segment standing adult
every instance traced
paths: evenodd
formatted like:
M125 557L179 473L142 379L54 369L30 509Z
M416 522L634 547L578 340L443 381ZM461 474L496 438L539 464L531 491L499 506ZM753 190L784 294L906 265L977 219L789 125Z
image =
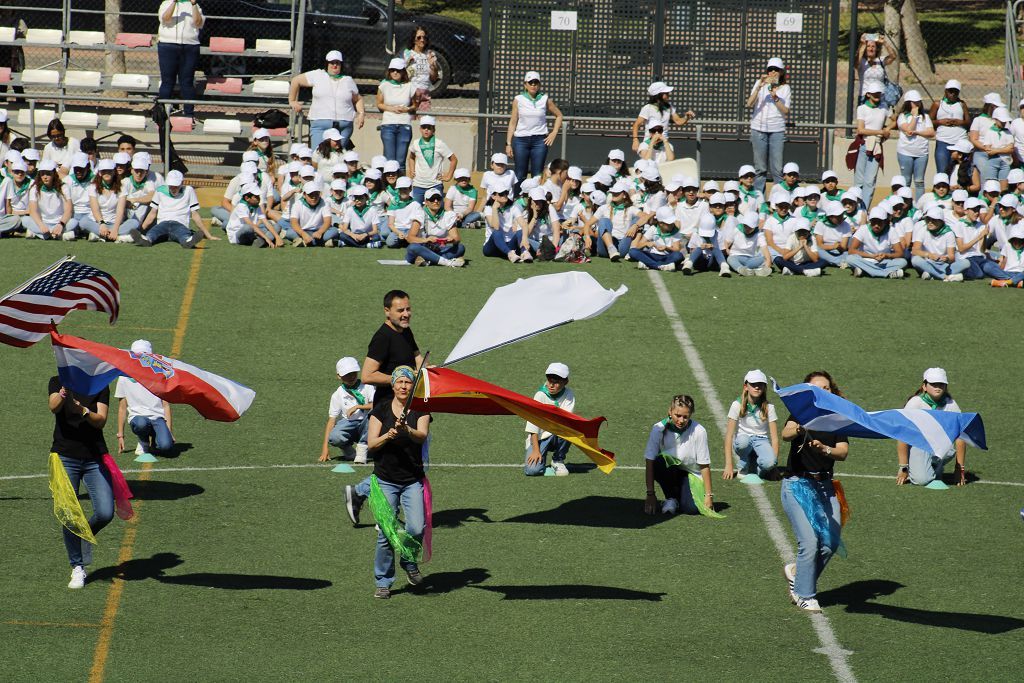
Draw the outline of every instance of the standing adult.
M401 58L393 58L389 64L385 80L380 82L376 97L377 108L382 112L380 134L386 160L398 161L401 173L405 173L406 158L412 137L411 120L418 107L419 100L415 92L415 86L410 82L406 61Z
M427 30L422 26L416 26L410 36L409 44L403 54L410 72L410 80L415 88L415 93L419 99L419 111L426 111L430 110L431 92L433 85L439 80L440 74L436 53L429 48L429 38Z
M964 140L968 140L968 128L970 124L970 115L966 103L960 99L961 84L958 80L952 79L946 82L943 96L940 100L932 104L929 114L935 126L935 167L937 172L946 172L950 166L951 156L949 148Z
M816 612L822 611L816 599L817 581L833 555L841 547L841 527L840 506L833 481L834 462L845 460L848 454L848 439L834 434L807 430L790 415L782 431L782 437L790 446L786 477L783 481L781 494L782 506L791 523L798 547L796 562L783 566L791 601L802 610ZM842 395L831 376L825 370L809 373L804 381L838 396Z
M906 180L913 185L915 201L924 194L924 177L929 155L929 140L936 135L931 117L924 112L920 94L915 90L910 90L905 94L902 112L897 118L896 122L899 132L897 147L897 155L900 171Z
M163 0L158 11L159 20L158 39L158 57L161 80L159 94L160 99L171 98L176 81L179 85L181 98L185 100L194 100L196 96L194 82L196 69L200 53L199 33L205 22L205 18L197 0ZM184 116L194 117L194 104L184 104Z
M890 50L886 43L878 33L861 35L858 49L856 66L860 85L860 97L863 98L866 94L865 86L872 81L882 82L888 80L886 67L895 62L897 58L895 51Z
M778 58L771 58L767 64L765 72L755 84L745 105L752 108L751 129L751 142L753 151L755 172L755 186L758 191L764 191L769 171L775 184L782 182L786 119L791 111L792 93L782 60Z
M680 126L688 122L696 116L693 111L686 111L684 115L680 116L670 102L670 93L675 89L664 82L659 81L651 84L647 89L649 100L642 108L632 128L632 150L638 153L642 139L640 135L651 129L649 125L652 119L661 123L662 127L662 136L668 140L670 122Z
M880 103L883 90L882 83L876 81L865 85L866 93L863 104L857 107L856 130L857 137L854 144L860 143L855 168L855 185L860 188L862 200L867 209L871 208L877 174L883 154L882 146L884 141L889 138L892 126L889 109Z
M410 326L412 311L409 294L397 289L386 293L383 300L385 320L370 341L362 368L362 381L375 386L375 402L385 402L392 396L391 373L398 367L404 365L419 368L422 357Z
M340 145L342 151L346 148L355 128L362 128L364 124L364 104L353 79L343 73L343 54L336 49L327 53L325 67L300 74L292 78L289 94L289 104L296 113L302 113L303 107L299 97L300 88L307 87L312 89L308 118L310 122L310 146L314 149L318 148L327 130L333 128L341 134Z
M515 176L519 184L529 175L542 179L548 148L554 143L562 123L562 113L549 95L541 91L541 77L537 71L528 71L524 78L524 91L513 99L510 118L507 133L506 154L513 157L515 164ZM556 118L549 132L546 117L549 113Z
M90 396L82 395L64 387L58 375L49 379L48 394L48 406L55 419L51 452L57 454L66 472L72 488L76 494L80 484L84 479L93 510L88 523L94 536L111 521L114 513L114 501L111 474L101 460L108 452L103 435L103 429L107 421L109 401L109 388L105 387L97 394ZM72 570L68 588L77 589L84 587L86 576L85 566L91 562L92 548L90 544L71 531L66 526L62 528L65 547Z

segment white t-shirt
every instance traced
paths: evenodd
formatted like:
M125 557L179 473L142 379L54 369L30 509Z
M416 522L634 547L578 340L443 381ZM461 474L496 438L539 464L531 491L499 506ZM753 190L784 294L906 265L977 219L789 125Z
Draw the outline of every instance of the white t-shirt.
M683 468L694 474L700 475L700 465L710 465L710 456L706 428L692 419L686 429L680 432L667 428L671 421L667 419L654 424L651 429L644 453L645 460L656 460L663 452L679 460Z
M998 214L998 210L987 223L990 234L994 239L1001 251L1006 248L1008 228L1007 224Z
M957 119L961 120L966 119L966 108L962 101L960 101L948 105L943 98L939 103L936 113L936 119L940 120L949 119ZM936 127L936 140L944 142L948 145L952 145L961 140L967 139L968 135L967 131L964 127L954 126L940 126Z
M190 223L190 214L194 211L198 211L200 207L195 191L191 186L183 186L177 196L170 196L167 185L158 187L151 203L157 208L156 222L173 221L188 227Z
M952 229L957 239L966 243L972 241L985 226L981 223L971 223L965 220L961 220L952 225ZM981 240L964 252L959 252L960 256L966 257L985 256L982 247L984 240Z
M745 416L740 416L741 407L738 400L733 400L728 413L728 418L737 421L737 433L753 436L769 436L769 423L778 421L775 405L767 403L767 420L761 419L760 410L748 411Z
M163 401L135 380L121 375L117 380L114 397L120 399L125 399L127 404L127 417L129 421L135 417L142 417L150 419L165 418Z
M41 161L52 160L60 167L69 168L73 155L80 151L80 143L78 139L68 136L66 146L59 148L55 147L52 142L47 143L42 150Z
M441 170L444 163L451 157L453 153L449 146L435 135L432 139L435 143L434 147L433 162L428 164L426 154L423 150L423 137L419 138L412 143L409 148L409 153L414 156L415 163L414 168L413 187L430 188L438 185L441 181Z
M568 412L572 413L575 406L575 395L571 388L566 387L557 401L548 396L543 389L539 390L534 394L533 398L536 402L547 405L554 405ZM525 429L527 434L526 441L526 446L530 447L530 434L538 434L538 439L541 441L551 436L551 433L542 430L537 426L530 422L526 422Z
M312 95L309 113L309 120L353 121L356 115L353 98L359 95L358 89L353 79L348 76L333 78L325 69L317 69L304 73L305 77L312 87Z
M672 121L672 117L676 112L675 108L671 105L667 108L661 109L655 104L648 103L642 107L637 117L644 121L642 130L646 130L647 126L652 119L660 123L663 130L663 135L667 138L669 135L670 125Z
M926 229L923 224L914 229L913 242L919 242L924 250L931 253L935 253L945 255L950 247L956 250L955 237L952 230L940 229L937 234Z
M527 237L540 241L543 237L552 237L554 232L553 227L558 220L557 213L552 205L548 204L547 216L541 215L537 216L531 232ZM528 223L525 212L522 217L524 223Z
M809 252L818 253L817 245L811 236L806 243L806 249L802 249L795 254L791 259L794 263L801 264L809 261ZM797 248L799 244L799 239L794 231L787 239L785 246L787 251L792 250Z
M404 233L411 229L413 221L417 221L422 225L425 218L423 209L421 205L415 201L411 201L403 207L388 210L389 215L394 216L394 228Z
M246 202L239 202L233 209L225 226L225 230L230 244L238 244L238 233L242 228L249 227L243 220L247 218L252 222L259 225L265 216L260 206L250 207Z
M117 209L119 201L119 195L113 191L99 193L94 184L90 183L88 190L89 199L96 198L99 207L103 223L111 225L116 221L117 215Z
M490 170L485 172L482 177L481 188L485 195L489 195L491 191L489 188L496 183L510 188L514 187L518 179L514 171L508 169L500 175Z
M514 98L518 106L518 116L517 125L513 137L522 137L548 134L548 128L546 119L548 98L547 94L539 93L535 101L521 93Z
M742 189L739 193L740 204L737 210L738 215L751 212L757 213L765 202L764 194L756 189L750 191L749 193Z
M329 417L337 419L346 419L356 421L360 421L367 417L370 411L364 409L356 411L349 415L349 411L361 404L358 399L349 392L343 384L331 396L329 408ZM362 395L366 403L372 403L375 393L375 387L360 382L354 390Z
M928 114L921 113L917 118L916 130L918 134L910 137L900 128L897 146L897 153L907 156L917 158L929 155L929 139L921 136L921 132L930 130L934 127ZM904 126L911 123L915 117L908 114L900 114L897 121L898 126Z
M1005 258L1005 265L1002 270L1011 273L1019 273L1024 272L1024 249L1019 252L1008 243L1001 247L1001 256Z
M311 207L307 205L303 197L298 200L292 207L290 218L298 221L299 227L306 232L317 232L323 225L324 217L330 217L330 210L326 202L322 199L315 205Z
M158 180L156 175L151 173L143 182L139 187L135 187L134 178L130 177L124 178L121 183L121 192L127 199L125 219L130 218L135 218L141 221L145 216L149 209L149 204L133 204L132 200L153 194L160 183L162 183L162 178Z
M990 126L980 132L979 141L988 147L997 149L1004 148L1011 144L1015 143L1014 136L1005 129L997 129L993 126ZM1004 159L1008 162L1012 159L1011 154L999 154L994 156Z
M861 245L860 251L870 254L888 253L893 251L893 245L899 243L900 239L900 235L894 234L892 227L881 236L876 236L868 225L864 225L857 229L852 238L859 241Z
M674 146L669 142L665 141L663 145L653 149L651 147L648 139L644 139L638 146L638 153L643 159L643 154L649 150L651 150L649 158L659 164L668 160L668 151L674 152Z
M658 255L664 255L670 252L677 245L681 245L686 238L678 229L674 232L666 234L661 232L660 226L649 226L644 231L644 238L653 244L644 248L648 253Z
M791 213L782 219L774 211L766 219L762 228L766 234L770 233L773 239L773 243L779 248L783 247L787 243L789 238L793 231L794 222Z
M455 225L457 218L454 212L441 210L439 215L433 218L424 208L423 215L424 219L419 233L423 236L429 236L437 238L445 238L448 234L449 230Z
M193 6L189 3L180 3L175 0L165 0L161 4L158 11L159 26L158 31L158 39L160 43L191 45L198 45L200 29L196 27L193 15ZM172 13L170 22L165 23L162 19L164 14L172 4L175 8ZM201 17L204 17L198 3L195 8Z
M81 183L77 181L71 173L64 180L64 185L65 191L72 203L72 210L74 215L80 215L85 214L91 216L90 194L90 190L94 187L91 179Z
M1024 118L1018 117L1011 122L1008 127L1008 131L1013 135L1015 150L1019 157L1024 158Z
M5 215L7 201L10 200L12 211L27 211L28 209L30 190L32 181L26 178L25 184L21 187L17 187L12 178L5 178L0 186L0 215Z
M42 220L48 226L52 226L62 219L64 212L64 201L69 199L65 188L62 184L54 191L38 190L33 183L33 187L29 191L29 201L37 203L39 213Z
M730 250L730 255L741 256L754 256L762 253L763 248L767 247L765 238L763 234L760 230L755 231L752 235L748 235L742 230L737 229L734 234Z
M821 236L823 242L829 244L836 243L840 243L845 239L851 237L853 230L849 222L844 219L837 227L826 219L819 222L819 226L816 230L817 234Z
M489 239L495 228L492 228L490 219L497 211L497 218L498 228L506 238L515 232L515 226L514 219L516 217L510 202L505 210L501 210L494 204L486 207L484 211L484 215L486 219L485 242Z
M864 130L882 130L890 115L890 110L886 107L880 105L876 107L869 106L865 103L857 107L856 116L857 120L862 121Z
M465 216L472 212L477 202L478 194L467 194L461 191L454 183L448 190L444 198L452 203L452 210ZM475 192L477 190L471 188Z
M385 104L391 106L407 107L411 105L412 99L416 89L415 85L410 82L395 84L382 80L379 85L379 91L382 95ZM411 123L411 113L397 113L386 111L381 114L381 125L397 124L406 125Z
M606 203L598 208L595 215L598 219L610 219L612 224L612 237L617 240L625 237L626 233L635 221L640 211L636 207L631 205L622 209L613 209L610 203Z
M363 234L371 232L377 224L380 214L380 208L367 204L364 212L360 213L354 206L350 206L345 212L342 224L347 225L347 229L351 232L359 234Z
M691 205L684 200L677 202L675 210L678 224L683 233L689 235L694 232L699 224L701 215L709 211L707 203L699 200Z
M768 85L755 85L750 92L757 95L753 108L753 112L750 125L752 130L768 133L781 132L785 130L786 119L779 110L775 103L771 90ZM787 83L775 87L774 93L786 107L791 107L791 88Z
M868 83L877 82L884 82L886 79L886 71L884 61L879 58L875 58L869 61L867 58L862 58L857 65L858 77L860 81L860 97L863 98L866 94L864 89Z

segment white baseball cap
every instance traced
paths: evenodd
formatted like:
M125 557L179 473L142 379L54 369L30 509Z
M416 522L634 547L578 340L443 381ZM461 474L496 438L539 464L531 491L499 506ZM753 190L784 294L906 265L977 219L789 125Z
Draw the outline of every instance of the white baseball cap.
M949 79L945 84L944 89L951 89L962 90L961 82L955 79Z
M607 187L612 185L615 181L613 175L604 173L599 173L591 176L591 181L596 184L600 184Z
M256 162L252 161L244 161L240 166L240 173L255 174L258 170L258 166Z
M131 163L131 155L125 152L118 152L113 155L112 159L115 165L127 165Z
M345 164L334 164L331 169L331 175L338 174L348 174L348 169Z
M508 166L509 162L508 156L504 153L499 152L492 154L491 159L491 163Z
M536 80L540 81L541 79L539 72L531 70L532 71L527 71L524 77L524 83L529 81Z
M524 179L520 185L520 193L523 195L528 195L531 190L541 185L540 180L535 176L531 176L525 180Z
M785 69L783 61L780 58L774 57L769 59L767 63L766 68L776 68L781 70Z
M896 192L895 196L899 197L903 199L912 200L914 196L914 191L909 187L900 187Z
M983 99L983 104L990 104L998 106L1003 106L1003 102L999 93L992 92L986 94Z
M841 203L837 201L828 201L823 208L826 216L838 216L844 214L845 210Z
M365 186L361 184L357 184L348 189L347 196L353 198L360 196L365 196L369 194L369 190Z
M956 151L965 154L971 153L974 149L974 148L970 141L965 138L948 147L949 150Z
M427 115L420 118L420 122L419 124L420 128L429 126L432 127L436 127L436 118L432 116Z
M711 194L709 198L709 205L722 205L726 204L726 199L725 195L721 192L716 192Z
M332 50L327 53L325 58L325 62L331 62L336 61L341 62L343 61L343 57L342 53L338 50Z
M461 167L456 169L453 175L453 179L471 178L471 173L468 168Z
M381 169L387 161L386 157L382 155L376 155L371 158L370 167Z
M999 106L993 111L992 116L993 119L1000 121L1004 123L1007 123L1013 120L1008 110L1003 106Z
M746 212L739 217L739 223L749 228L754 228L758 226L760 218L756 212Z
M916 90L911 89L905 93L903 98L905 102L919 102L922 100L920 93Z
M945 220L945 212L941 205L933 204L925 211L925 218L936 220Z
M41 159L39 150L32 148L28 148L22 151L22 158L27 161L38 161Z
M680 184L684 189L688 188L692 188L696 189L699 188L699 180L690 176L684 176L679 180Z
M407 176L403 176L397 179L395 187L398 189L407 189L412 187L412 179Z
M751 165L747 164L740 167L737 173L737 177L741 178L746 175L755 175L757 170Z
M649 166L644 169L640 175L643 180L654 182L659 181L661 178L660 174L657 168Z
M792 196L786 190L778 189L772 192L770 200L771 204L774 206L784 203L788 205L792 203Z
M659 223L665 223L674 224L676 220L675 210L671 206L663 205L657 211L655 217Z
M182 185L184 181L184 176L180 171L176 170L172 170L167 174L166 179L166 186L177 187Z
M935 173L932 178L932 186L943 184L950 185L950 180L948 174L944 173Z
M923 380L930 384L948 384L947 372L942 368L939 367L927 368L923 374Z
M308 146L304 145L298 149L297 155L302 159L307 158L312 158L314 153L312 149Z
M137 354L153 354L153 349L151 344L148 340L140 339L133 342L130 347L130 352Z
M404 70L407 68L407 64L405 60L401 58L396 57L391 59L388 66L389 70L397 69L398 70Z
M27 172L27 166L23 159L19 158L18 160L10 162L10 168L11 172L20 171Z
M577 166L570 166L567 170L567 177L570 179L580 181L582 182L582 169Z
M259 186L253 183L247 183L241 187L241 195L249 195L249 194L258 196L261 194Z
M304 178L310 177L308 178L316 177L317 173L316 168L309 164L304 164L306 165L302 165L299 171L299 175Z
M666 192L671 193L675 192L681 189L682 187L678 180L672 179L665 183L664 183L663 187Z
M243 153L242 158L243 162L249 162L258 163L260 157L259 153L254 150L248 150Z
M569 379L569 368L566 364L558 362L552 362L547 368L544 375L553 375L565 379Z
M360 369L360 365L357 359L353 357L344 357L336 362L336 371L339 376L343 376L353 372L358 372Z
M284 167L288 174L299 174L303 167L303 163L296 161L291 161Z
M303 185L303 192L307 194L320 193L322 190L321 182L314 180L308 181Z
M967 191L963 189L958 189L953 192L951 198L954 203L960 203L964 202L968 199L969 195Z
M47 159L40 162L37 167L37 171L41 173L44 172L52 172L56 171L57 167L56 162L50 159Z
M707 213L701 213L698 224L698 235L701 237L711 237L715 235L716 231L716 222L713 216Z
M885 90L883 85L880 81L874 80L866 82L863 89L865 93L881 93Z
M424 200L430 200L434 198L440 198L443 196L441 191L435 187L427 190L424 195Z
M358 152L351 150L342 155L343 161L347 163L357 163L360 161Z
M0 109L0 123L5 122L8 120L8 113L6 109Z
M323 139L327 140L340 141L342 138L340 131L334 128L330 128L325 131L323 135Z
M648 95L652 97L660 95L660 94L672 92L674 88L661 81L651 83L647 90Z
M1024 239L1024 223L1018 223L1013 225L1013 226L1009 232L1008 237L1010 239Z
M665 126L663 121L652 117L647 120L646 126L646 130L650 131L657 128L664 130Z
M841 201L851 201L858 203L863 199L862 192L859 187L852 187L844 192L840 200Z
M793 162L789 162L784 165L783 170L783 174L790 174L790 173L799 175L800 171L799 165Z
M270 138L270 132L265 128L258 128L253 131L252 136L252 140L255 140L265 138Z
M108 171L114 171L115 167L115 162L111 159L102 159L97 162L96 169L97 172Z
M611 186L610 191L611 194L625 193L629 193L631 189L630 182L623 180L618 180Z
M791 196L794 201L797 199L801 199L806 197L806 188L802 186L798 186L792 191Z
M704 183L703 187L703 191L708 194L719 192L720 188L716 180L709 180Z
M625 156L623 150L619 149L613 149L608 152L607 159L612 160L625 161Z
M590 192L589 196L591 200L595 206L600 206L605 204L607 200L607 197L605 193L599 190L595 190Z
M757 383L767 384L767 378L764 372L758 368L747 372L744 377L744 382L750 384L759 384Z
M878 220L885 221L889 219L889 213L883 208L879 205L872 208L869 214L869 220Z
M898 186L902 187L907 186L906 178L902 175L896 175L891 178L890 185L892 187Z
M998 180L986 180L983 185L982 192L987 193L993 192L1000 193L1001 191L1001 186Z
M86 168L90 166L88 155L82 152L75 152L72 157L70 167L73 168Z
M1011 194L1007 194L1000 198L998 204L1001 206L1016 209L1019 205L1019 201L1015 195Z
M821 178L822 183L826 182L831 179L838 180L838 176L833 170L827 170L822 173Z
M1011 169L1008 174L1007 179L1008 184L1013 185L1018 184L1024 182L1024 170L1020 169ZM24 157L27 159L28 157Z
M529 198L534 201L547 201L548 198L547 193L542 187L533 187L529 192Z
M793 228L794 232L802 230L810 232L811 230L811 225L809 220L798 215L793 221Z
M345 179L334 179L330 184L330 190L334 191L338 190L343 191L347 189L348 184Z
M382 170L384 174L398 173L400 170L400 163L396 160L389 160L385 162Z
M738 192L740 188L740 183L736 180L728 180L723 185L723 191L728 192Z
M977 198L972 197L965 201L965 210L975 210L984 209L986 206L985 202Z

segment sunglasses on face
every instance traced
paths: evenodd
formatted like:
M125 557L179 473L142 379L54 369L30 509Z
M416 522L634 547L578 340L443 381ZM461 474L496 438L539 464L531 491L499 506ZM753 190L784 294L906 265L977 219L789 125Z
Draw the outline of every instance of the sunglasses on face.
M527 84L530 85L539 85L540 83L540 81L535 79L533 80L527 81Z
M423 41L427 40L427 36L422 34L416 36L416 40L423 40Z

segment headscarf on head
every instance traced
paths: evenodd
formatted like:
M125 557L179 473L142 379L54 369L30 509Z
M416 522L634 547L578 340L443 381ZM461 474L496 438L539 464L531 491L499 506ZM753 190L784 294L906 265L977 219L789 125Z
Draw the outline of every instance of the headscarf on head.
M410 381L415 381L415 371L412 367L405 365L395 367L391 375L391 385L393 386L397 381L399 379L404 377Z

